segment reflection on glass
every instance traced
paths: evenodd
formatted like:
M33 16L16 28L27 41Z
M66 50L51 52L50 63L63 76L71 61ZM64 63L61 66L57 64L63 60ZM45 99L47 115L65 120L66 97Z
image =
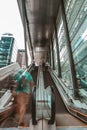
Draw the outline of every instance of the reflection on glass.
M56 71L57 72L58 72L57 61L57 49L56 45L56 41L55 37L53 43L53 47L54 59L54 67Z
M87 89L87 0L67 0L64 5L65 5L65 9L68 26L70 39L71 40L71 44L73 55L75 66L76 70L77 80L79 80L78 86L80 86L80 87L85 89L86 91Z
M73 86L71 84L71 77L69 63L67 52L66 43L67 42L65 33L64 28L62 17L60 23L60 24L58 28L58 33L57 37L58 35L58 40L59 46L60 56L61 70L62 78L66 81L69 86Z

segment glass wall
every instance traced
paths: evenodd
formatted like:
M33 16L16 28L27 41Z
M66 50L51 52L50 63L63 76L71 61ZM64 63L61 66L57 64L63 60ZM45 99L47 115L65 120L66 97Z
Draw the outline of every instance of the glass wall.
M54 68L56 71L57 72L58 72L57 59L57 53L56 40L54 36L53 43L53 48L54 60Z
M51 43L50 49L51 61L51 65L53 68L53 54L52 49L52 45Z
M77 78L81 79L80 80L80 84L82 88L87 89L87 0L67 0L64 5L65 5L65 7L67 22L69 31L69 35L70 37L72 49L74 60L76 70Z
M58 19L57 26L57 34L59 46L60 59L61 69L62 78L66 81L68 85L72 87L71 82L71 74L70 69L68 56L67 51L66 42L67 42L64 28L63 21L61 13L61 9L60 7L59 16L60 14L60 19Z

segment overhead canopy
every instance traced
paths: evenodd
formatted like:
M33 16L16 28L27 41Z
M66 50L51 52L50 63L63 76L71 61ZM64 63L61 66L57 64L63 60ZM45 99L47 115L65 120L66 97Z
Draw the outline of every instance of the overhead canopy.
M46 62L48 52L48 48L51 40L51 38L54 32L54 26L56 19L58 11L59 4L59 0L18 0L18 3L22 19L23 22L24 20L24 16L26 20L26 27L27 27L26 31L26 35L29 39L28 43L29 42L30 42L29 45L31 50L33 50L34 58L35 61L41 62L45 61ZM29 34L30 32L30 36Z

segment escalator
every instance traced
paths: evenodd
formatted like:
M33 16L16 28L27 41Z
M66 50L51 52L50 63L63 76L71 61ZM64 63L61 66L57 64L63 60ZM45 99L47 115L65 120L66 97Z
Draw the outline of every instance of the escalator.
M19 118L17 113L16 115L16 107L14 103L9 107L8 106L6 110L2 110L4 111L0 113L0 128L5 128L16 127L17 129L18 125L18 118ZM29 127L29 121L31 120L32 116L31 117L32 107L32 99L31 99L27 106L27 110L25 116L24 117L25 127ZM38 68L36 67L34 72L32 69L31 73L33 76L35 84L36 84L37 74ZM9 85L11 89L13 85L12 84L9 84ZM3 81L5 80L1 81L5 83L2 84L6 83ZM12 82L10 79L10 83Z
M66 108L64 103L63 102L63 101L60 94L59 93L57 88L51 76L50 77L50 73L48 71L44 71L44 75L45 87L47 88L49 86L53 86L53 88L55 95L55 97L56 101L55 99L56 109L56 113L55 111L56 115L55 113L56 118L55 116L56 124L57 128L65 127L69 128L67 127L75 127L76 125L76 129L78 127L82 127L86 126L86 123L84 123L80 120L70 114Z
M30 127L31 129L34 128L35 130L39 129L37 130L44 130L42 129L49 130L56 130L55 119L55 99L52 87L50 86L45 89L44 79L43 74L42 68L40 65L38 69L38 74L37 83L36 87L33 92L33 110L32 121L33 125L36 125L33 127L34 126Z
M13 103L12 105L1 113L0 114L0 128L7 128L16 127L17 129L18 125L18 122L19 116L16 112L17 108L16 110L16 104ZM25 127L29 127L29 122L31 119L31 109L30 105L31 107L30 103L32 102L29 102L27 106L27 110L25 115L24 118Z
M29 130L44 130L42 129L49 130L63 130L74 127L77 130L77 128L81 127L82 128L86 126L86 123L84 123L80 120L70 114L66 108L56 86L48 70L43 71L43 79L40 74L38 78L38 69L36 66L35 70L31 71L31 73L32 75L36 86L33 94L33 103L32 108L28 107L30 106L27 106L27 110L26 114L24 118L24 122L26 122L26 126L24 126L31 129ZM10 128L14 127L17 128L18 126L18 115L14 113L14 109L10 109L9 113L12 113L4 119L6 120L1 121L0 124L0 128ZM55 103L53 104L51 104L53 100L52 99L52 95L54 92L55 98ZM44 82L43 86L45 86L45 88L42 87L42 84L43 80ZM40 87L41 85L41 88L38 88L38 83ZM39 79L39 82L37 82L37 79ZM32 113L31 115L31 110L32 109ZM47 115L48 112L49 118ZM43 93L42 92L43 89ZM53 92L51 91L53 90ZM36 92L37 90L37 94ZM54 115L53 113L54 111ZM52 87L52 90L51 89ZM42 96L43 95L43 98ZM51 109L48 109L49 108ZM8 114L8 111L7 112Z
M27 125L25 127L32 129L36 129L34 130L39 129L37 130L41 129L39 130L43 129L43 125L45 125L45 126L48 130L48 125L47 121L43 118L48 115L46 115L46 112L51 114L51 110L50 112L47 112L46 109L48 109L48 106L47 101L45 104L44 101L41 100L41 101L37 99L37 100L36 104L37 108L35 107L34 111L33 108L34 104L33 107L31 104L32 108L29 108L28 106L30 106L30 104L28 104L27 108L27 110L26 114L24 118L24 123L25 121ZM9 109L5 110L3 113L2 112L0 116L2 115L1 119L2 119L0 122L0 128L17 128L18 126L18 114L15 113L15 105L13 110L13 104ZM37 79L36 81L38 69L37 67L34 71L31 71L31 73L33 77L35 84L37 84ZM35 125L34 123L35 123L33 119L34 117L35 119L35 113L37 116L36 120L38 120ZM48 117L46 117L50 119L46 119L49 121L49 124L52 122L49 115L49 117ZM50 126L49 129L53 128L53 127L49 125ZM44 112L44 107L47 106L45 109L45 111ZM32 109L32 113L31 115L31 110ZM38 94L37 92L37 96L38 98ZM32 122L29 120L33 120ZM42 77L41 80L43 80ZM36 112L36 113L33 112L37 111ZM38 80L40 79L39 77ZM36 101L36 96L35 99ZM4 116L7 115L6 117ZM42 84L41 82L40 84ZM41 93L40 95L42 95ZM40 112L41 110L41 114ZM35 104L35 101L34 102Z

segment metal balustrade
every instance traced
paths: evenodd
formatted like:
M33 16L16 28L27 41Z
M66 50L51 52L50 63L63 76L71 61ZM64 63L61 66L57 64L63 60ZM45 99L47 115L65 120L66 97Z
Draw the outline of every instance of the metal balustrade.
M11 75L13 76L18 72L20 68L18 63L13 63L15 64L12 64L2 68L0 68L0 81L2 81L6 78ZM12 104L10 101L12 97L12 95L11 90L5 90L3 94L0 98L0 113L3 111L8 107L10 107L8 106ZM2 94L2 90L1 88L1 92Z
M4 109L6 107L8 107L4 105L8 105L7 104L10 100L12 96L12 94L10 90L7 90L3 96L1 97L0 102L0 109Z
M1 81L6 78L6 77L10 75L14 75L19 71L20 67L18 63L13 63L15 64L12 64L2 68L0 68L0 81Z

